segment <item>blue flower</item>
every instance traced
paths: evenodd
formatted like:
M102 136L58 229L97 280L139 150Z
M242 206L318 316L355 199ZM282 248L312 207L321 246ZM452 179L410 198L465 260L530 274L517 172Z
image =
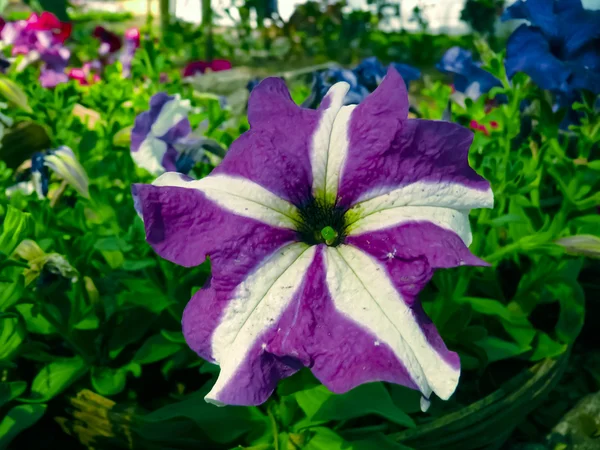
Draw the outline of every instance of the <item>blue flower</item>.
M37 152L33 154L31 161L31 176L36 193L40 198L44 198L47 196L49 188L49 178L50 176L48 167L45 163L45 153Z
M535 83L544 89L559 93L570 102L577 97L577 92L584 89L600 94L600 11L585 10L580 0L519 0L508 8L503 15L503 20L524 19L530 23L519 26L511 36L507 44L507 52L506 67L508 76L512 77L516 72L523 72L529 75Z
M324 97L331 86L339 82L346 82L350 87L344 100L344 105L354 104L358 104L364 100L367 96L377 88L386 74L388 69L375 57L370 57L365 59L352 70L340 68L333 68L313 74L313 81L310 95L305 101L302 106L309 108L316 108ZM391 65L399 72L408 88L410 81L417 80L420 76L420 71L412 66L400 63L392 63Z
M494 87L498 87L502 86L501 82L494 76L480 67L480 63L474 61L471 52L459 47L452 47L445 53L440 61L436 66L441 72L448 73L453 75L454 85L455 90L474 100L487 93Z

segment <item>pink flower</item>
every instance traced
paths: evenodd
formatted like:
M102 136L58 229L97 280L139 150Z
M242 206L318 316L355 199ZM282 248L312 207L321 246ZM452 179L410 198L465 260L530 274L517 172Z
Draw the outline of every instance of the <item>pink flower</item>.
M49 12L44 12L39 16L33 12L27 20L26 29L34 31L51 31L58 42L63 43L71 35L72 29L72 23L62 22L53 14Z

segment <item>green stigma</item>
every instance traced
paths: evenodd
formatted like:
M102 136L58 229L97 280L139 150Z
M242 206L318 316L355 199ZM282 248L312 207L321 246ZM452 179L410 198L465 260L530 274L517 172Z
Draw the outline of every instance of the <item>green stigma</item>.
M321 231L321 235L325 241L326 245L332 245L338 237L338 233L330 226L325 226Z

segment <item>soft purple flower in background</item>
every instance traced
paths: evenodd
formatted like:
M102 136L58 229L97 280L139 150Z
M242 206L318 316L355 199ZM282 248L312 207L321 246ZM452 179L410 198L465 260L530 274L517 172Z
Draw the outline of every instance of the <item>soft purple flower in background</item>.
M468 98L474 100L478 99L481 95L488 93L494 87L501 87L502 83L490 73L481 68L479 62L475 62L470 51L457 47L453 47L446 51L439 63L435 66L442 72L453 75L453 86L456 91L463 94Z
M123 77L128 78L131 74L131 68L134 57L136 52L140 45L140 34L139 29L135 28L131 28L126 31L124 37L124 45L121 51L120 58L119 58L122 65L122 69Z
M207 150L221 157L224 156L224 150L214 141L193 135L188 117L191 107L189 100L182 100L179 94L171 96L165 93L157 93L150 99L150 110L139 114L136 118L134 127L131 134L131 155L137 165L156 175L160 174L166 171L175 171L187 175L197 163L204 159L204 151Z
M64 47L54 47L49 49L48 49L41 54L41 59L44 63L42 67L39 79L42 87L49 88L53 88L59 84L68 82L69 77L66 71L70 56L70 51Z
M234 142L220 165L207 177L196 181L176 173L165 173L151 185L133 185L135 205L143 219L148 241L161 257L186 267L197 266L210 256L212 279L192 297L183 315L183 332L189 346L203 358L221 366L220 375L205 400L216 404L257 405L267 400L280 380L307 366L329 390L340 394L366 382L387 381L420 390L426 400L433 393L446 400L454 393L460 374L459 355L447 349L416 297L437 268L487 264L469 252L471 236L468 213L472 208L493 207L493 195L488 182L468 166L468 152L473 136L471 131L452 123L407 118L409 106L406 85L392 67L379 87L359 105L342 106L349 87L345 82L334 85L316 111L296 106L282 80L269 77L251 92L248 110L250 129Z

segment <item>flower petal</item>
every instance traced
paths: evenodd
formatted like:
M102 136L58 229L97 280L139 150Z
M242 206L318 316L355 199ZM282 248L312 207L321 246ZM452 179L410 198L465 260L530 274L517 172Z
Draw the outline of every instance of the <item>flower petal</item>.
M251 91L248 109L248 117L251 128L232 144L220 166L215 169L214 173L245 177L262 186L277 195L299 206L310 200L313 170L311 164L314 136L323 121L330 120L328 111L338 104L331 103L330 109L313 110L302 109L293 102L283 80L276 78L267 78Z
M380 132L379 118L375 115L362 114L351 125L350 149L348 159L341 177L339 196L339 203L343 205L356 205L355 219L381 210L401 206L436 206L467 210L472 208L491 207L493 200L488 182L468 166L468 152L473 137L472 132L456 124L441 121L409 120L396 124L389 134Z
M153 185L133 185L134 203L144 220L148 241L160 256L177 264L188 267L200 265L209 254L213 265L213 276L218 279L220 273L229 274L241 270L245 273L265 256L295 238L296 232L290 229L293 225L293 218L285 214L294 214L293 206L252 182L224 176L210 176L196 182L176 173L167 173L156 179Z
M252 353L260 353L264 348L259 340L266 330L275 323L287 308L302 284L304 276L314 257L317 248L301 243L295 243L281 249L275 253L241 283L230 296L220 320L211 337L212 358L220 364L221 370L216 383L206 397L207 401L218 403L236 403L235 398L243 396L240 392L240 378L239 369ZM269 379L260 380L264 372L255 366L250 373L241 376L242 380L260 384L253 387L247 395L258 395L250 402L262 404L264 393L268 396L274 387L268 383ZM187 322L184 317L184 330Z
M423 315L419 308L415 310L394 284L390 272L393 268L394 260L386 267L359 249L348 245L342 245L337 247L326 247L327 284L336 309L377 338L374 346L385 346L392 350L394 357L406 367L410 379L427 398L433 392L443 399L448 399L456 388L460 374L459 360L457 355L447 349L435 331L428 323L424 330L420 325ZM419 284L428 279L429 275L419 277ZM406 269L411 270L416 266L412 263L406 265ZM414 302L414 296L409 296L410 300Z
M347 236L345 242L362 250L381 260L391 260L395 259L410 260L424 258L432 269L457 267L462 265L481 266L489 265L472 254L467 247L470 240L470 232L467 214L452 211L453 217L449 214L431 217L415 216L412 220L408 218L394 226L383 228L375 226L370 229L366 227L360 232Z
M131 152L131 155L136 165L145 169L152 174L158 175L164 172L165 168L163 163L169 146L163 141L158 139L151 135L148 136L138 144L137 139L132 131L131 145L133 150L135 145L136 150ZM138 119L135 126L138 126Z
M352 302L361 302L365 290L345 291L346 277L354 277L345 267L340 270L330 261L329 248L318 246L303 250L302 244L292 244L268 259L241 284L249 289L210 286L198 292L186 309L183 320L184 334L189 345L203 357L222 364L222 373L207 400L219 404L256 405L265 401L275 388L279 380L292 374L303 366L310 367L316 377L334 392L343 393L363 383L374 381L389 381L422 390L428 396L431 391L426 383L416 384L413 373L419 374L418 364L410 373L404 363L416 361L412 351L405 346L407 355L401 360L394 351L403 344L397 330L389 330L389 320L379 315L369 296L364 302L368 319L353 320L356 313L350 314L337 308L349 309ZM453 367L453 377L458 372L458 361L455 354L445 350L429 320L425 317L417 304L412 305L413 312L402 323L419 323L423 342L432 347ZM432 272L424 262L397 267L413 283L426 283ZM400 291L408 303L395 304L393 313L408 309L407 304L414 303L414 288L409 287L395 293L394 302ZM374 330L369 328L370 318L379 321ZM391 345L379 336L390 338ZM256 309L248 317L248 312L256 305ZM239 329L237 338L233 333Z
M396 70L391 66L380 86L358 106L353 105L341 107L343 100L339 100L343 91L341 87L332 86L331 98L336 100L331 102L330 115L325 114L329 119L328 124L334 116L332 126L324 126L322 132L315 135L313 142L313 192L316 198L321 200L326 204L333 204L340 200L338 189L343 168L348 164L354 153L361 150L354 148L359 142L365 149L373 145L378 145L380 140L384 142L392 136L399 122L407 118L408 112L408 98L405 84ZM359 130L360 137L356 140L356 124L363 122L363 116L375 115L378 121L375 128L373 123L368 124L372 128ZM328 146L323 144L328 138Z

